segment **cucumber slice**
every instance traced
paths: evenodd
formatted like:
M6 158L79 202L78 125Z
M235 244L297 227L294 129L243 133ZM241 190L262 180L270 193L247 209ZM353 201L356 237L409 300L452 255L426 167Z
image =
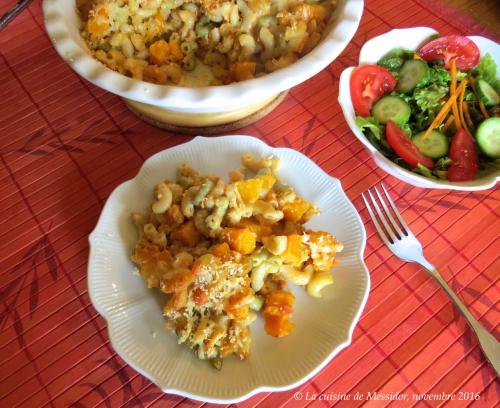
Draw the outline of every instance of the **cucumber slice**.
M492 158L496 159L500 158L500 117L495 117L484 120L479 126L476 133L476 140L482 152L486 155Z
M498 105L500 102L500 98L494 88L485 81L480 78L477 83L478 85L477 89L478 89L479 96L483 102L487 107Z
M384 96L376 103L372 109L372 114L380 124L386 124L390 120L391 120L400 125L405 124L408 120L410 116L411 112L410 106L402 99L396 96Z
M433 159L437 159L445 156L448 152L449 148L449 144L448 139L443 133L436 131L431 131L426 138L424 136L425 132L422 132L416 135L412 140L422 154L429 157Z
M398 84L396 89L401 92L408 92L415 88L426 76L428 71L428 66L424 61L418 60L409 60L404 63L399 72Z

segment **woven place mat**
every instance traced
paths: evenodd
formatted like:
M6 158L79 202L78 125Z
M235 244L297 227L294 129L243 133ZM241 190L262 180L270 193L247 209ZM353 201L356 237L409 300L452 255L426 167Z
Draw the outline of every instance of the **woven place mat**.
M0 251L0 407L145 407L202 406L199 402L164 393L124 363L115 353L108 340L105 323L90 304L86 286L87 240L108 195L117 185L134 176L145 158L163 149L188 141L190 137L162 131L139 120L118 97L95 87L78 77L55 53L42 27L41 1L37 0L0 34L0 196L2 220ZM499 269L500 192L498 188L476 193L416 189L395 179L378 169L363 147L348 130L336 100L339 76L344 67L356 64L360 46L367 40L394 27L429 25L444 33L488 34L479 24L433 1L421 0L367 0L361 25L355 37L340 57L322 72L290 91L284 102L269 115L237 133L254 135L274 146L290 146L306 154L331 175L338 178L365 221L368 239L365 255L373 283L367 306L354 332L353 343L311 380L292 391L257 394L238 407L331 406L339 394L351 395L351 401L339 402L339 406L360 406L365 400L352 401L357 392L402 393L411 396L406 406L416 405L413 395L446 393L456 395L454 406L498 406L500 391L493 372L482 356L475 338L443 292L419 267L396 260L376 236L359 194L382 180L387 185L412 230L420 237L428 256L475 315L499 338ZM424 406L442 406L443 400L420 402ZM469 392L479 393L479 400L470 399ZM378 401L377 406L388 406L392 401ZM311 401L313 394L322 400Z

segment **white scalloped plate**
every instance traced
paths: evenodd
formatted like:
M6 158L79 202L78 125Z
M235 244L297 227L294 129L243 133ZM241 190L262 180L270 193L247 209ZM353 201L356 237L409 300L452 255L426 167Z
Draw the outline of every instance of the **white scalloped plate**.
M352 333L367 300L370 279L363 258L366 236L363 224L357 212L342 190L340 182L326 174L313 162L297 151L283 148L272 148L256 138L245 136L198 137L189 142L158 153L147 160L135 178L122 184L113 191L105 205L96 227L90 236L90 252L88 268L88 285L91 301L100 314L107 320L110 340L117 353L131 366L158 385L163 391L209 402L234 402L241 401L259 392L290 389L309 379L323 367L341 350L350 344ZM252 343L250 357L244 362L230 356L225 360L221 371L216 371L205 361L199 361L187 346L177 344L175 335L165 329L162 314L163 295L159 291L147 289L139 276L134 275L134 265L128 260L137 236L128 215L133 211L146 211L154 186L166 178L174 178L178 165L185 162L191 164L200 171L226 175L228 171L239 167L240 156L248 152L260 155L274 154L282 159L280 176L295 187L298 194L316 203L323 212L308 224L312 228L330 231L344 243L345 249L339 256L340 265L333 270L335 284L324 289L322 299L314 299L307 296L303 288L295 288L296 300L293 318L296 328L288 337L277 339L264 334L261 317L252 326Z
M360 129L355 124L356 115L351 101L349 85L350 75L355 67L348 67L342 73L340 79L338 100L343 112L345 119L353 133L371 154L378 166L391 175L416 187L472 191L482 190L492 188L500 179L500 170L483 171L475 180L464 182L449 182L445 180L435 180L419 175L396 164L380 153L368 140ZM359 65L376 63L380 58L395 48L402 48L414 50L432 35L438 34L437 30L427 27L412 27L414 28L395 29L374 38L366 42L360 50ZM497 75L499 74L500 64L500 45L484 37L476 36L468 36L477 44L482 56L489 52L497 63Z

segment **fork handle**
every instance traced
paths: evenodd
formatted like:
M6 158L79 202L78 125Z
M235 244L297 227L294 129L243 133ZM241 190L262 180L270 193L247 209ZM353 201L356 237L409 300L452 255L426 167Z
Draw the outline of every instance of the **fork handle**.
M479 343L484 355L493 367L497 375L500 376L500 344L491 333L486 330L482 324L478 322L442 277L436 268L426 260L423 262L419 262L438 283L443 288L455 305L462 313L473 330L476 333Z

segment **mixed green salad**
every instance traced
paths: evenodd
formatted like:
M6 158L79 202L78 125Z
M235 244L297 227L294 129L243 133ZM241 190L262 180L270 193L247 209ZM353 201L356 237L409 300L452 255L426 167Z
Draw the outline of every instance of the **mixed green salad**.
M358 66L351 74L350 88L353 105L357 114L356 123L371 143L383 154L395 163L429 178L445 179L451 181L467 181L475 178L479 169L494 166L500 166L500 81L496 76L497 66L491 55L487 54L481 58L476 44L467 37L452 35L434 39L420 47L417 51L394 49L374 64Z

